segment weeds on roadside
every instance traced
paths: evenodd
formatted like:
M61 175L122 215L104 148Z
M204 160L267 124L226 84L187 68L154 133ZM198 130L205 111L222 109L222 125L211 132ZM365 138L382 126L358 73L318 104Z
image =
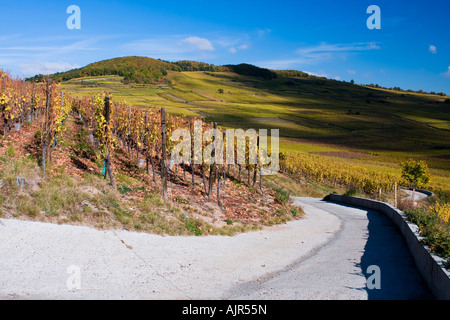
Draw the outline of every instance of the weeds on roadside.
M282 205L286 205L288 203L290 196L290 192L282 188L276 188L275 191L275 201L280 204Z
M416 208L414 209L406 209L404 212L409 220L414 223L419 227L420 233L424 238L422 241L426 245L430 247L430 251L448 260L444 264L450 271L450 224L443 221L436 214L431 214L426 210L422 208Z

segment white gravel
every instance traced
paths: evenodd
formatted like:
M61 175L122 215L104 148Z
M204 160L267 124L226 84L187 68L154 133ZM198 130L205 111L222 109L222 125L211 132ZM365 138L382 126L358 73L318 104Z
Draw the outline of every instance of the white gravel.
M339 220L325 211L317 210L308 214L302 219L283 225L232 237L222 236L194 237L168 237L123 231L99 231L92 228L4 219L0 219L0 298L25 299L224 299L232 288L240 284L258 279L279 271L324 243L340 228ZM71 288L75 279L80 279L81 288Z

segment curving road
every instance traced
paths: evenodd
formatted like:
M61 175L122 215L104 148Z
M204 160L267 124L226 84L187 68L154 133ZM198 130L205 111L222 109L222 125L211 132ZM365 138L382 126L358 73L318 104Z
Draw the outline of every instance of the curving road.
M0 299L365 299L431 299L430 295L413 264L412 259L400 235L390 221L379 212L363 210L326 202L311 198L295 198L296 204L304 207L306 215L303 219L260 231L229 237L216 236L206 237L168 237L124 231L101 231L90 228L5 219L0 219ZM381 288L371 290L366 286L368 274L367 269L372 265L378 266Z
M401 200L411 200L416 201L416 202L427 198L429 196L426 194L416 190L413 192L412 190L402 189L400 190L407 194L407 196Z
M295 198L296 204L304 207L306 212L312 213L322 210L339 218L341 225L340 231L324 245L316 249L306 257L300 259L288 268L270 276L263 284L251 283L245 284L235 291L237 297L248 299L393 299L397 300L414 299L433 299L414 264L405 242L396 228L385 215L377 211L356 208L309 198ZM374 265L379 267L380 289L367 287L368 278L375 273L368 267ZM370 278L369 283L374 283Z

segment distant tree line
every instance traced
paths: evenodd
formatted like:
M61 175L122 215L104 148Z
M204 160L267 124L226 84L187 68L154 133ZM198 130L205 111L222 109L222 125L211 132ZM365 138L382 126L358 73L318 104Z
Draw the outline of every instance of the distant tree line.
M229 69L222 66L216 66L214 65L201 62L191 61L187 60L183 60L183 61L174 62L173 64L177 65L180 69L180 71L201 71L218 72L222 72L229 71L227 70Z
M316 77L304 72L295 70L273 70L277 75L278 77L291 78L316 78Z
M274 71L267 69L248 64L241 64L237 65L225 65L225 67L229 68L229 70L238 74L249 76L258 77L268 80L276 79L277 75Z
M399 87L389 87L389 88L381 86L377 84L367 84L364 86L375 88L379 88L391 90L401 92L415 93L424 94L429 94L441 96L445 96L447 95L443 92L436 92L432 91L428 92L421 90L419 90L415 91L410 89L406 90L402 89Z

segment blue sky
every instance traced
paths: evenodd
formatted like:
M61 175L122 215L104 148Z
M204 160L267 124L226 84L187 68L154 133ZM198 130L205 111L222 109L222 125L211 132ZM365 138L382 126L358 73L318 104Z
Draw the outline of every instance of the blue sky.
M0 1L1 19L0 30L0 67L20 76L29 76L39 73L52 73L86 65L95 61L122 56L139 55L171 61L194 60L220 65L227 64L247 63L274 69L294 69L332 78L366 84L373 83L389 87L450 93L450 1L444 0L414 1L342 0L308 1L196 1L86 1L82 0L60 1ZM70 5L77 5L81 10L81 30L68 30L66 22L70 15L66 11ZM377 5L381 10L381 29L368 30L366 22L370 15L366 11L370 5Z

